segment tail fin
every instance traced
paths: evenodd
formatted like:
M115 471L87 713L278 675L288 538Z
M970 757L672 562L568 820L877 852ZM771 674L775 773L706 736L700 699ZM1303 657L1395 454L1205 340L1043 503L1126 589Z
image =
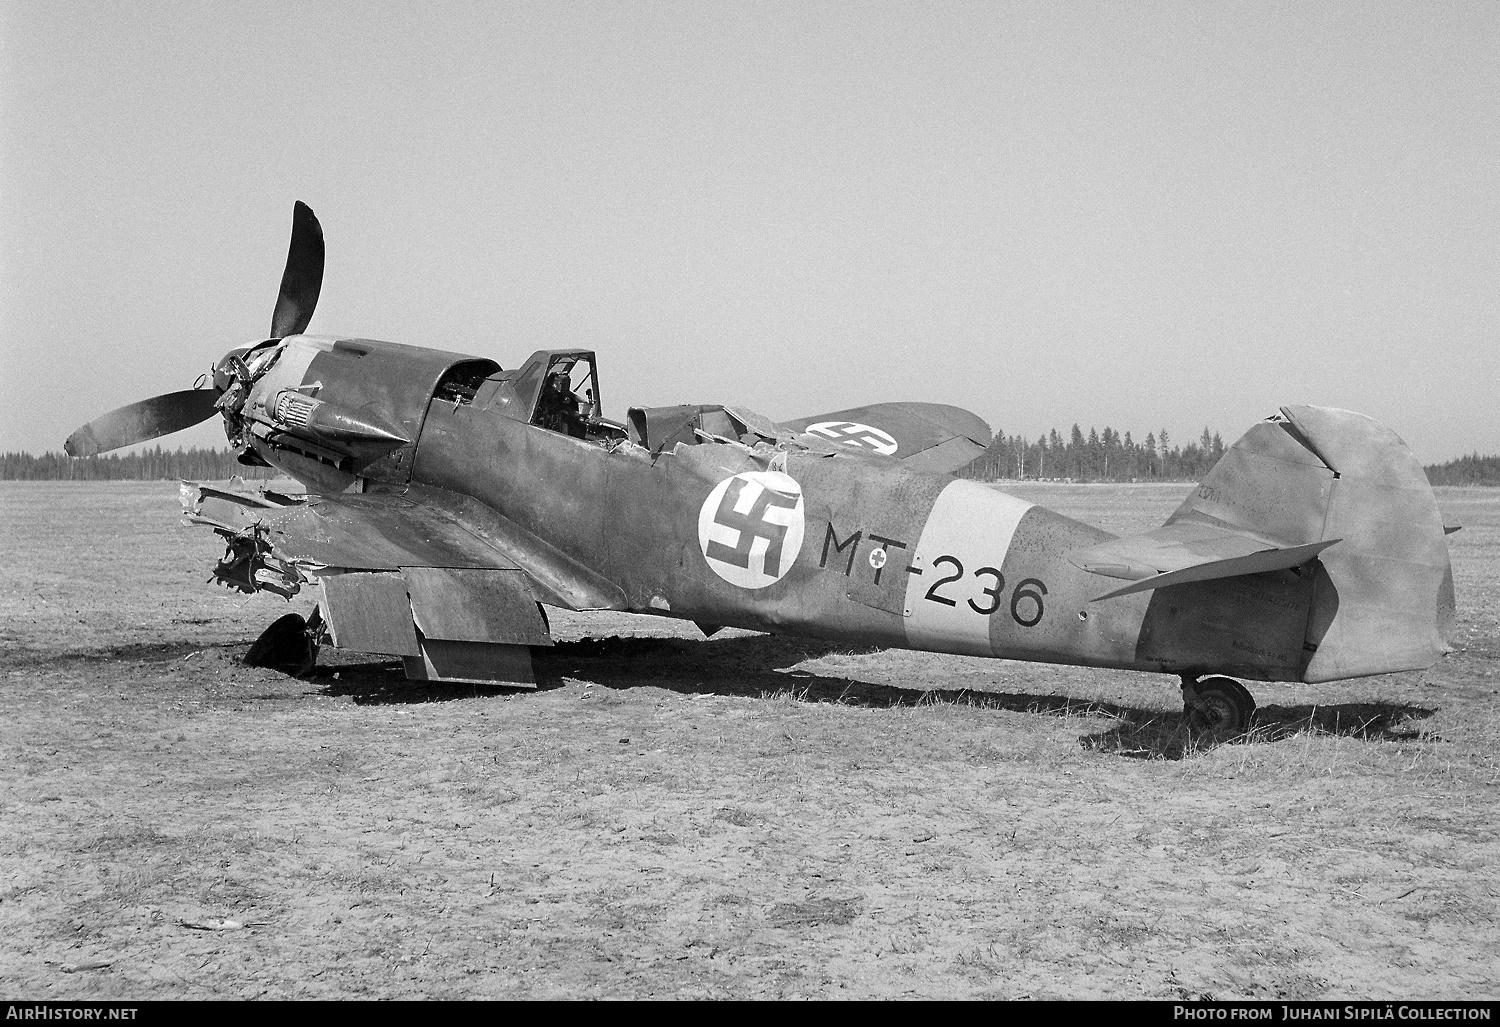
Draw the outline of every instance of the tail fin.
M1342 410L1296 405L1250 429L1227 453L1166 523L1206 523L1256 533L1293 546L1340 539L1319 555L1304 650L1310 655L1301 677L1310 682L1428 668L1447 651L1454 613L1453 581L1443 524L1433 492L1417 459L1397 435L1366 416Z

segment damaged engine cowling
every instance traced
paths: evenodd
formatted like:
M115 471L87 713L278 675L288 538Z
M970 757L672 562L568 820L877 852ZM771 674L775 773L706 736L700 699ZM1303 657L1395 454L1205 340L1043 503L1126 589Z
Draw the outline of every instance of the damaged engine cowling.
M318 447L309 452L307 447L293 443L287 447L318 458L325 450L334 454L334 461L372 459L413 441L373 409L353 410L314 395L324 387L321 381L276 389L282 375L274 375L262 385L288 349L296 350L309 340L295 339L231 352L215 367L214 385L222 393L218 406L224 414L229 441L242 451L252 448L257 436L275 448L281 432Z

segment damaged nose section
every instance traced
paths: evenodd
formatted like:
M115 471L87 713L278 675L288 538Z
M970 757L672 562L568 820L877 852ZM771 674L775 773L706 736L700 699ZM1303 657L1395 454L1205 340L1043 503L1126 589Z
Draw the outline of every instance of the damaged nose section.
M274 339L235 348L224 355L213 367L212 377L214 389L222 394L219 406L228 415L239 415L251 389L258 379L278 361L282 347Z
M223 417L226 438L240 456L241 462L257 462L246 459L250 441L245 410L255 381L275 360L280 351L269 343L263 342L238 347L225 354L214 366L212 374L213 385L219 396L216 406Z
M249 377L248 370L244 361L245 355L250 352L252 346L242 346L228 352L214 364L212 375L214 388L221 393L227 393L234 384L243 381Z

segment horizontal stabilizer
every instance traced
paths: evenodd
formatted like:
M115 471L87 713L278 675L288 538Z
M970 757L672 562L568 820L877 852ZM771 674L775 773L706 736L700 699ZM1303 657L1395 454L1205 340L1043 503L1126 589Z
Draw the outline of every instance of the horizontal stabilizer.
M1321 552L1341 540L1334 539L1292 546L1250 533L1200 522L1180 521L1144 534L1117 539L1068 553L1068 558L1074 565L1095 574L1132 582L1125 586L1097 597L1096 601L1183 583L1254 574L1297 567L1315 558Z

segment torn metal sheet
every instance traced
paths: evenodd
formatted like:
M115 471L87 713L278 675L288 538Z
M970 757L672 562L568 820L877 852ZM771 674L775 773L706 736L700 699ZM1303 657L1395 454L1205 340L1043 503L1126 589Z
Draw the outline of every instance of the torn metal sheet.
M282 511L300 505L305 498L289 496L269 490L254 490L247 488L223 488L205 483L182 482L179 488L179 497L184 514L189 523L206 525L238 532L260 523L268 512Z

